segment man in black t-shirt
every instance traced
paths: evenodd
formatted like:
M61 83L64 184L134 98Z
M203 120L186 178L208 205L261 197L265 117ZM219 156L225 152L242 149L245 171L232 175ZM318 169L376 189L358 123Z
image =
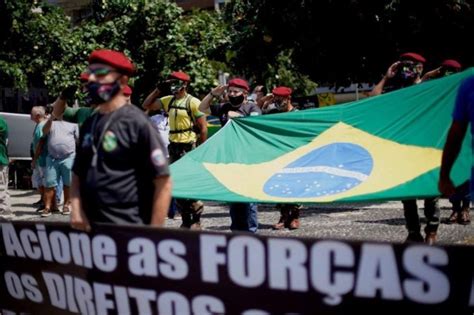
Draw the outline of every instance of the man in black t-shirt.
M133 74L134 68L129 59L120 52L102 49L92 52L89 58L87 91L89 95L98 106L98 110L84 122L80 132L80 139L73 171L73 179L71 193L71 203L72 207L71 220L72 227L86 231L90 229L90 223L147 224L158 226L163 225L168 209L171 197L171 183L165 151L159 135L143 112L136 107L128 104L124 92L129 76Z
M199 106L199 110L204 113L218 117L223 127L231 117L241 117L259 115L262 113L259 107L253 102L248 101L247 99L249 88L247 82L242 79L236 78L231 80L230 80L228 85L221 85L211 90L211 91L201 102ZM211 104L211 101L215 98L221 98L227 90L228 102L216 104Z
M199 106L199 110L204 113L213 115L219 118L222 126L226 124L228 120L234 117L241 117L258 115L262 114L260 109L255 103L247 101L249 89L248 83L242 79L236 78L229 81L229 85L222 85L215 88L202 100ZM258 230L257 205L253 203L229 203L231 221L231 230L246 231L254 233ZM212 98L222 98L227 90L227 96L229 101L218 104L211 105Z

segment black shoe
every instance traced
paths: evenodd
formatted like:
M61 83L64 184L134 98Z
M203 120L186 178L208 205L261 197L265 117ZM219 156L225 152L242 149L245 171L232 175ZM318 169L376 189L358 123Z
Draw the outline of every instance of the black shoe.
M43 207L44 209L44 206L42 198L41 199L34 203L32 205L36 207Z
M423 237L419 231L415 232L409 232L409 233L405 241L405 243L410 242L420 242L420 243L424 242L424 238Z

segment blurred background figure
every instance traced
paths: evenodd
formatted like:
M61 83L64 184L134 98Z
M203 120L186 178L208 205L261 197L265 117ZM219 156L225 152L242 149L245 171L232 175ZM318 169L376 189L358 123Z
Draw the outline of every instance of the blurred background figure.
M427 80L439 78L451 75L452 74L460 72L462 68L461 64L457 61L453 59L447 59L443 61L439 67L433 70L426 72L423 76L421 80L423 81L427 81Z

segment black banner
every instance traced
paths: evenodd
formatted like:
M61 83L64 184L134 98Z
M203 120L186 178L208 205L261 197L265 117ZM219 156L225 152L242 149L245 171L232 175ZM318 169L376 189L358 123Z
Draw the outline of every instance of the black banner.
M0 310L5 314L23 313L42 314L244 314L332 314L397 313L408 312L412 314L472 314L474 310L474 246L426 246L422 244L403 245L399 244L256 236L249 234L232 234L104 225L95 227L92 233L82 233L71 229L65 224L36 224L32 222L1 223L0 262Z

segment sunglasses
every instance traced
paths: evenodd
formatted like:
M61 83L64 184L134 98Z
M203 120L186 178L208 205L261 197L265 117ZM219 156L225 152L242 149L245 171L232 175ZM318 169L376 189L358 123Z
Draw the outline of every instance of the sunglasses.
M94 74L96 76L104 76L112 72L114 72L115 71L109 68L95 68L93 69L87 69L86 73L90 74L88 75Z

